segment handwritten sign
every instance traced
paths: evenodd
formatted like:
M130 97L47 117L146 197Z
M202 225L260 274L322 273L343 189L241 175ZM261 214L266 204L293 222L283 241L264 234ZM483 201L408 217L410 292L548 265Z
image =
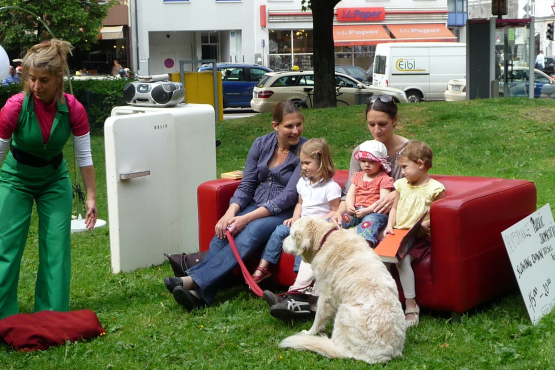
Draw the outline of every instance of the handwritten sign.
M546 205L508 229L502 232L502 236L527 309L531 320L534 325L545 315L549 313L555 305L555 225L549 204Z

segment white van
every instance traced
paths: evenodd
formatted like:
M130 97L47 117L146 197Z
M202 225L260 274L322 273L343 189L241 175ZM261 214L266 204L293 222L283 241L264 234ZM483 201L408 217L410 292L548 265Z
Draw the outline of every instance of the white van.
M446 100L444 95L449 80L466 78L466 44L449 42L400 42L398 43L383 43L377 45L375 54L373 74L373 85L399 88L405 91L409 102L418 102L422 100Z

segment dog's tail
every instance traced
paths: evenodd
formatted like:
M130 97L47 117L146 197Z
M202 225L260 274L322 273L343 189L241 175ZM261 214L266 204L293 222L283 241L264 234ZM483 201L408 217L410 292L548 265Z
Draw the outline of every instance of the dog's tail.
M345 356L332 340L325 335L317 336L297 334L286 338L278 345L282 348L292 348L296 350L305 350L315 352L329 358L345 358Z

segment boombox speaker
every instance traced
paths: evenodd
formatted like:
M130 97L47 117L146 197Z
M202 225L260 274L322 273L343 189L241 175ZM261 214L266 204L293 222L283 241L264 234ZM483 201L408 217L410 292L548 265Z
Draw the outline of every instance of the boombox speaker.
M140 80L125 84L123 95L125 102L131 105L140 106L147 106L170 107L174 106L184 101L185 92L184 89L183 84L177 82L163 81L153 81L149 82Z

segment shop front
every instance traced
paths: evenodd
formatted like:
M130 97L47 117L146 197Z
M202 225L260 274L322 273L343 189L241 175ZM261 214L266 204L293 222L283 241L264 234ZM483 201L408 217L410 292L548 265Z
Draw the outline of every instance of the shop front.
M446 26L448 10L425 9L413 10L391 10L381 7L337 8L334 18L334 33L335 57L337 65L354 65L366 69L372 65L375 51L375 46L380 43L389 42L456 42L457 38ZM269 67L275 70L288 70L297 65L300 69L307 70L313 69L312 55L313 51L313 41L312 18L310 12L290 13L270 10L268 14L269 22L268 38L269 42ZM306 27L281 29L289 23L294 23L298 25L306 23ZM408 18L412 23L406 23Z

